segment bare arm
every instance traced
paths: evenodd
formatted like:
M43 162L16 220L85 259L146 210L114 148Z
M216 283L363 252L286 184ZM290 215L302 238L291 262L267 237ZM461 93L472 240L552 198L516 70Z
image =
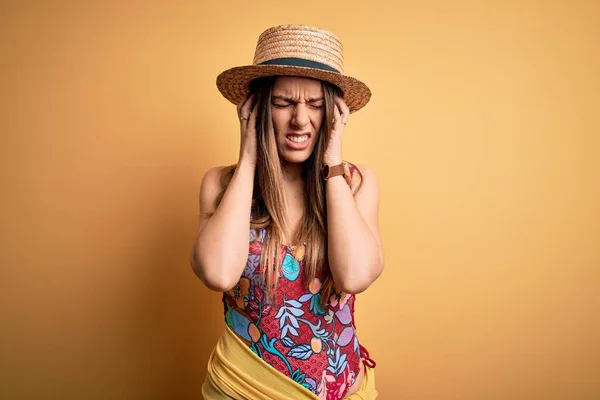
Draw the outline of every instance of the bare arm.
M241 136L239 162L219 205L215 210L215 201L221 190L220 181L221 168L213 168L204 175L200 191L200 219L194 243L191 250L190 259L193 270L208 288L217 291L227 291L237 284L242 273L248 256L248 237L254 177L256 168L256 132L255 128L257 111L253 104L253 95L243 100L237 107Z
M194 271L208 288L218 291L227 291L237 284L244 268L248 255L248 233L250 226L250 214L255 165L247 163L239 163L217 209L214 209L215 200L220 191L219 180L222 168L213 168L206 173L203 179L200 192L200 206L201 214L194 245L192 249L191 262Z
M347 293L357 294L365 290L383 273L384 256L379 231L378 217L379 199L379 189L375 174L365 166L359 166L359 170L363 176L362 186L354 198L351 190L342 176L337 176L328 180L326 184L327 217L328 227L328 257L333 278L338 288Z

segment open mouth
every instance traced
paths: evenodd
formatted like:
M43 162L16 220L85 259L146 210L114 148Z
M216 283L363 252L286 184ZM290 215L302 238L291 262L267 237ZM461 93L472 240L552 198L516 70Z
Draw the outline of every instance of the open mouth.
M287 138L291 141L295 143L304 143L308 141L310 137L310 135L287 135Z
M286 139L287 147L291 149L298 150L303 150L308 147L309 141L311 136L309 132L305 134L287 134Z

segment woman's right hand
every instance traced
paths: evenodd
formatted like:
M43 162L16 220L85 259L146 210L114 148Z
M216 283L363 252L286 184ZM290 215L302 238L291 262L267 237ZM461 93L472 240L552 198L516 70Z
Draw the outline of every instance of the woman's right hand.
M237 108L238 117L240 121L240 135L241 133L240 148L239 163L245 162L254 165L257 163L257 151L256 128L257 108L255 104L252 108L254 102L255 94L251 94L243 99L238 105Z

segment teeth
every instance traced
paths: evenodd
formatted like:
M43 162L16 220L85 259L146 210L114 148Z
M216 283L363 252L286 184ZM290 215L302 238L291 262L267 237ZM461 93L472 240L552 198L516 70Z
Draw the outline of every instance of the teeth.
M306 142L308 139L308 135L303 135L305 136L288 136L288 139L293 142L300 143Z

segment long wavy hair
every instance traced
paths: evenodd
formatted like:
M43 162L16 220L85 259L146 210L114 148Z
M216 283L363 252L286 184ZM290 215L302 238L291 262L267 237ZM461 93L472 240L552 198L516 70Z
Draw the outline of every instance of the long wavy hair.
M303 282L308 289L316 276L318 271L322 270L322 283L320 291L321 302L323 306L335 289L329 266L327 252L327 215L325 183L321 176L324 155L333 127L335 96L342 96L341 90L332 84L322 81L325 107L323 121L312 153L304 163L302 176L304 181L306 201L300 229L291 243L283 244L285 233L289 226L285 207L284 176L272 120L271 107L272 90L277 77L265 77L253 81L250 88L256 95L257 113L257 166L254 182L250 227L256 229L264 228L266 233L261 255L260 268L263 272L269 299L274 301L280 269L276 266L281 265L284 245L306 243L305 264ZM221 177L221 192L216 201L218 207L237 165L232 165L224 168ZM360 189L360 183L354 190L354 194Z

